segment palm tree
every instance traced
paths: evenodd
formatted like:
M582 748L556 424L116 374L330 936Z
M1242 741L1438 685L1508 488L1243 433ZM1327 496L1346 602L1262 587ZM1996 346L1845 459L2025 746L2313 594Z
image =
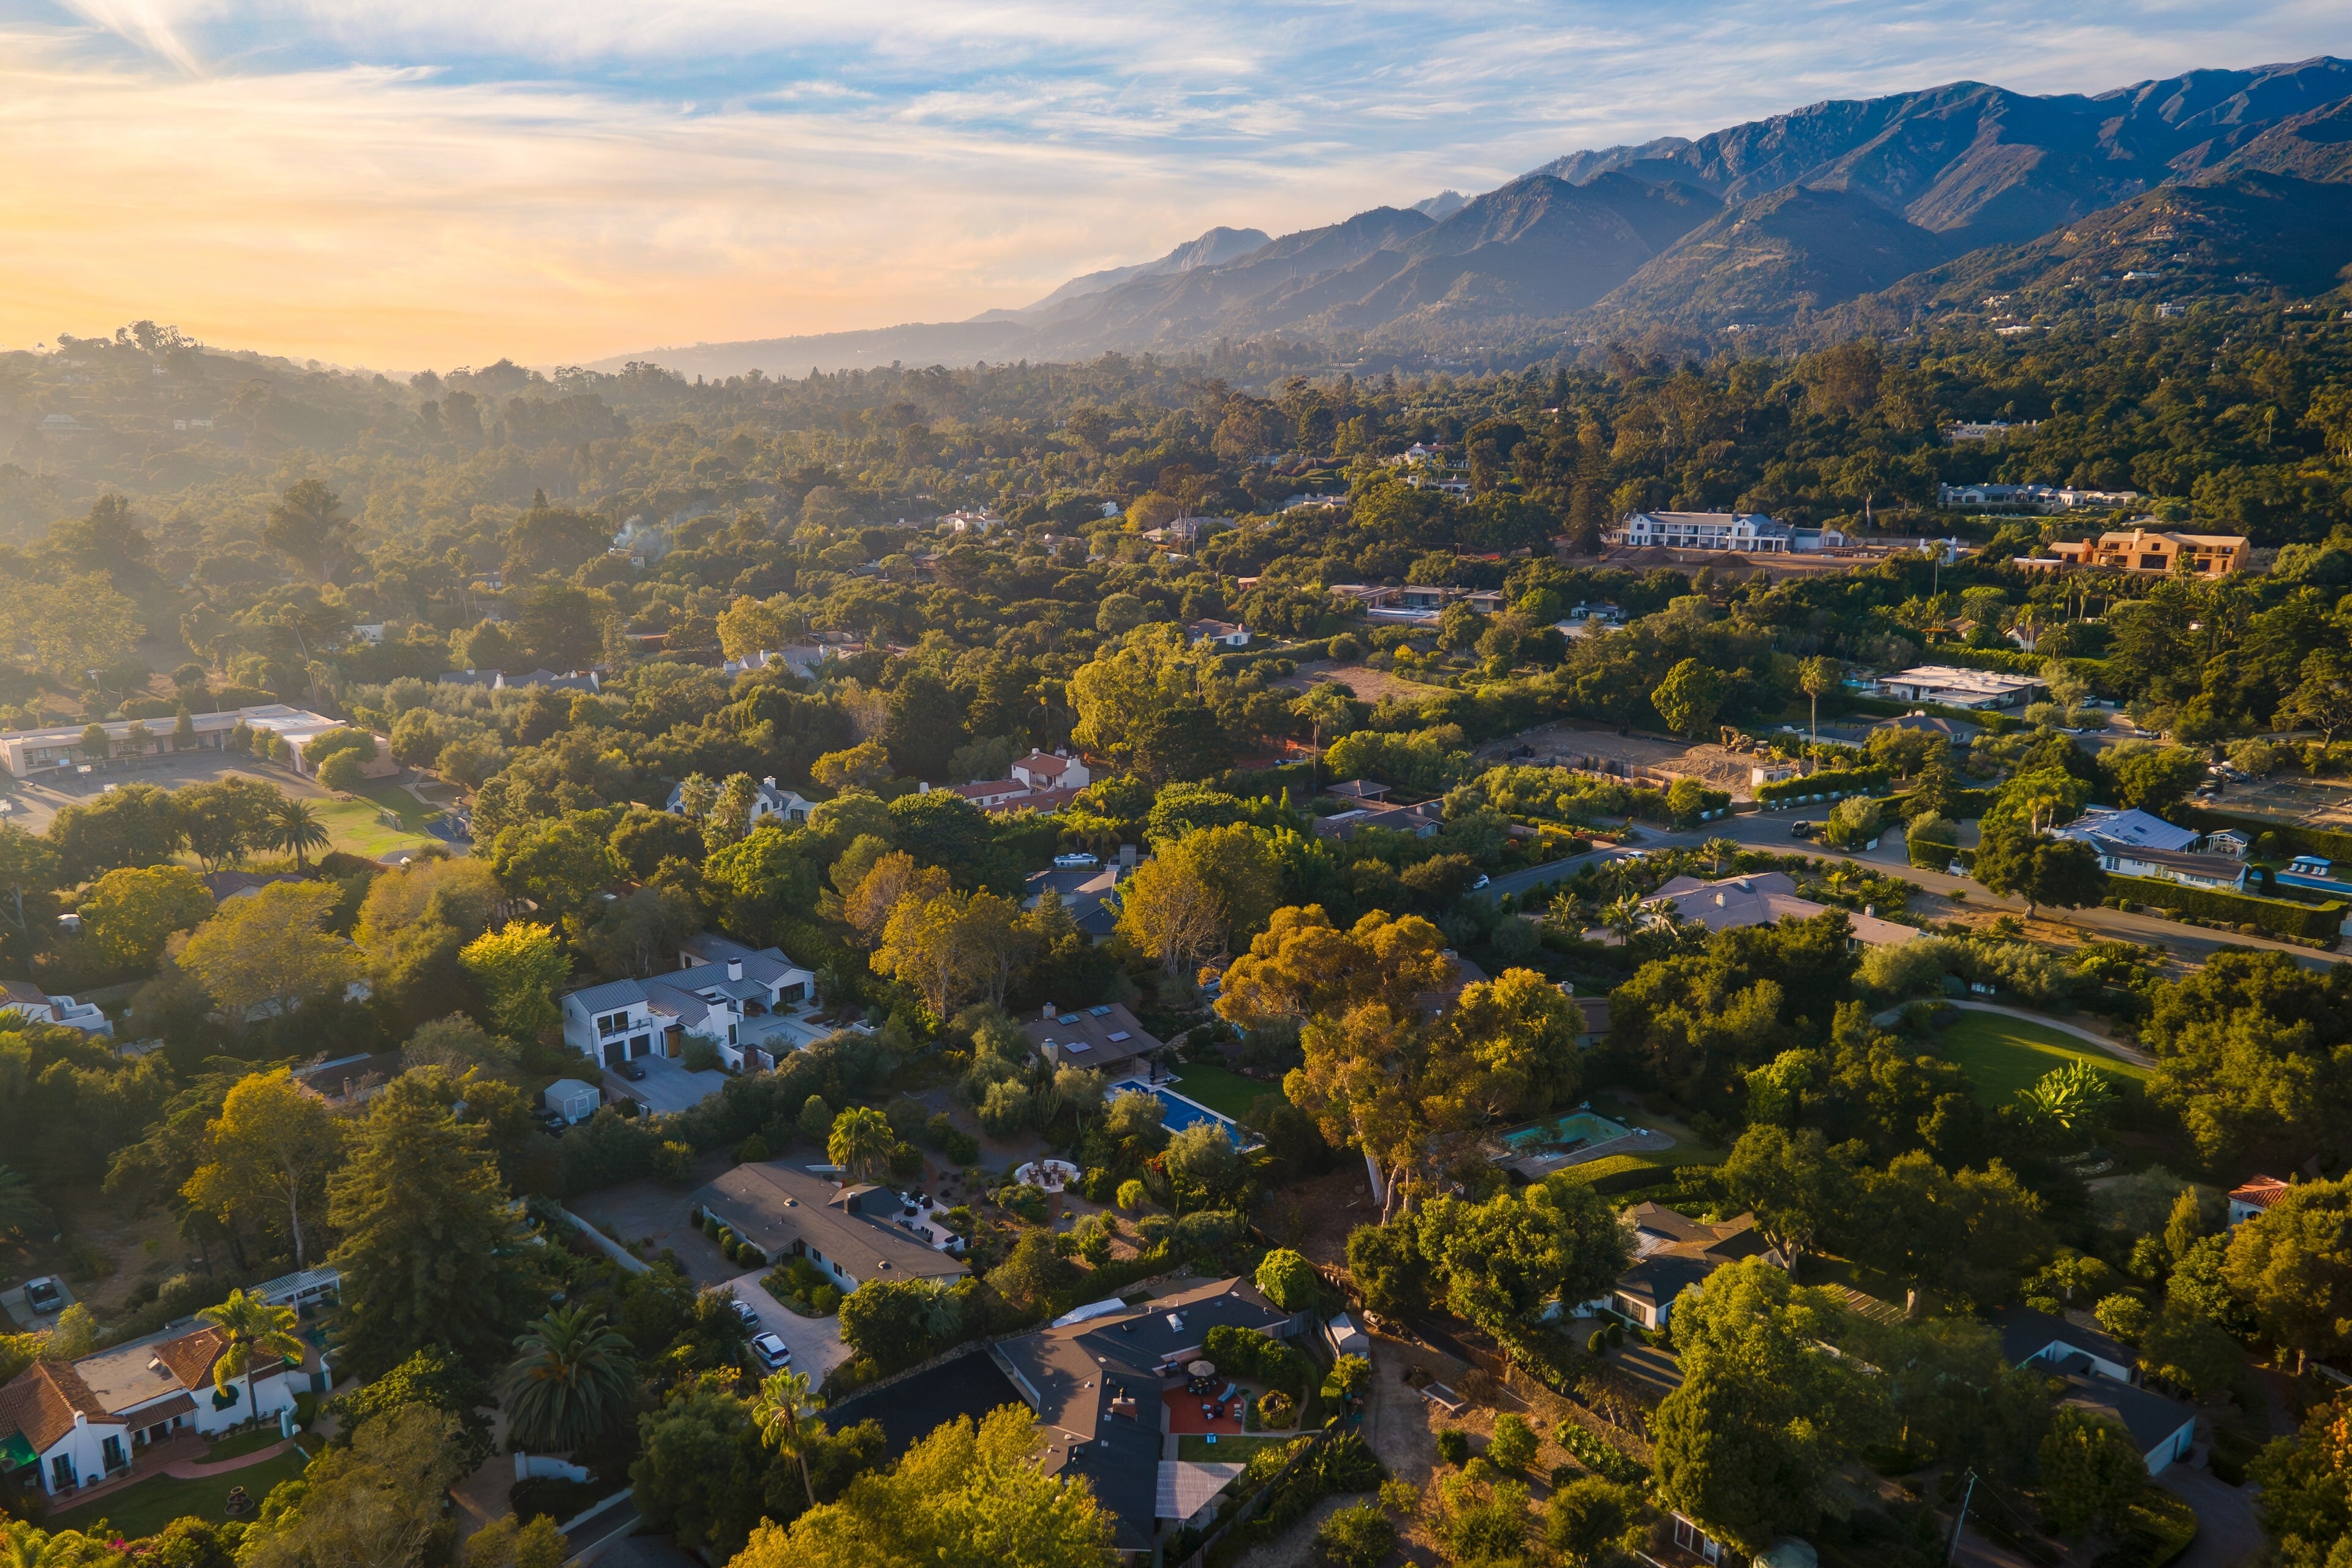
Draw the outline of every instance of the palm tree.
M28 1238L50 1222L50 1211L36 1197L28 1182L18 1172L0 1164L0 1237Z
M1738 843L1727 837L1718 837L1708 839L1701 847L1701 851L1710 858L1714 873L1719 876L1725 860L1728 858L1735 859L1740 850Z
M575 1451L614 1427L626 1415L636 1389L636 1367L630 1341L608 1325L603 1312L583 1305L560 1309L531 1323L515 1343L520 1353L505 1375L503 1393L512 1442L519 1447L552 1451Z
M1622 941L1629 941L1634 932L1642 928L1647 915L1640 900L1628 894L1611 902L1602 911L1602 921L1607 929L1617 934Z
M311 807L303 802L289 798L280 801L271 811L267 841L271 847L294 855L300 868L307 869L307 852L325 847L330 841L329 835Z
M1837 659L1823 656L1804 659L1800 667L1800 685L1811 700L1812 744L1818 748L1818 700L1820 696L1835 689L1842 675L1842 667Z
M231 1382L241 1375L245 1380L248 1418L254 1411L253 1377L258 1364L279 1360L299 1361L304 1346L294 1331L299 1320L294 1308L279 1306L240 1289L233 1290L224 1302L198 1312L198 1319L225 1331L228 1342L212 1367L215 1391L227 1394Z
M797 1462L810 1507L817 1506L807 1468L807 1448L822 1428L822 1424L811 1419L817 1405L806 1374L793 1370L772 1373L761 1383L752 1411L752 1418L762 1433L764 1441L784 1457Z
M853 1107L841 1111L834 1120L826 1144L829 1160L860 1180L870 1180L883 1170L898 1141L882 1113L869 1108Z

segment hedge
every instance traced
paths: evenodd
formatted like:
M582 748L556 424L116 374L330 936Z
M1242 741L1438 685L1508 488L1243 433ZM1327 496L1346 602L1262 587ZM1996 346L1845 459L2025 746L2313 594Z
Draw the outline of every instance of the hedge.
M2185 805L2178 810L2186 824L2208 832L2229 826L2246 834L2250 840L2266 833L2273 834L2293 852L2315 854L2352 866L2352 834L2231 814Z
M2231 925L2253 924L2273 934L2332 943L2339 934L2347 905L2337 900L2315 906L2221 890L2196 888L2161 879L2111 874L2107 880L2114 894L2129 901Z
M2019 650L1998 648L1978 648L1964 643L1946 642L1930 645L1921 656L1927 662L2007 674L2039 676L2051 658L2046 655L2037 656Z
M1806 777L1778 781L1759 786L1755 792L1758 801L1769 804L1812 796L1858 794L1885 785L1889 776L1889 769L1882 765L1855 769L1822 771Z
M1936 871L1946 871L1957 856L1957 841L1906 837L1906 854L1909 864L1916 868Z

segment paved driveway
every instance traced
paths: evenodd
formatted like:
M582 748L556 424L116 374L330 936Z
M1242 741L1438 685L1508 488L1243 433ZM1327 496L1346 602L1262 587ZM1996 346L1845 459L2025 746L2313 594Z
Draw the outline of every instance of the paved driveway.
M635 1058L646 1076L642 1081L632 1081L618 1072L607 1069L604 1081L609 1089L635 1099L654 1113L683 1112L720 1089L728 1075L716 1069L689 1073L678 1060L656 1055Z
M2198 1534L2176 1563L2174 1568L2235 1568L2258 1561L2263 1549L2263 1538L2255 1510L2258 1489L2251 1485L2231 1487L2200 1465L2175 1463L2157 1478L2159 1485L2189 1503L2199 1519Z
M0 1318L13 1319L17 1329L23 1331L33 1331L53 1328L65 1307L75 1303L78 1299L69 1287L61 1279L52 1276L60 1292L60 1304L55 1311L46 1314L36 1313L26 1300L23 1287L19 1286L0 1292Z
M838 1318L807 1319L783 1307L761 1285L761 1273L746 1274L713 1289L732 1289L737 1299L750 1305L760 1318L762 1330L777 1333L793 1352L792 1368L807 1375L813 1385L821 1384L833 1369L852 1357L852 1352L840 1337Z

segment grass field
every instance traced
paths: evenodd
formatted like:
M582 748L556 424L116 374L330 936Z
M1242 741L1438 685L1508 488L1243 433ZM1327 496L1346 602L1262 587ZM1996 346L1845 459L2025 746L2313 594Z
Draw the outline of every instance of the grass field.
M1180 1460L1192 1462L1245 1462L1257 1448L1284 1444L1301 1435L1294 1430L1276 1434L1223 1436L1213 1445L1204 1435L1181 1435L1178 1439Z
M2087 1042L2038 1024L1996 1015L1970 1012L1941 1033L1942 1051L1969 1075L1981 1101L2002 1105L2046 1074L2074 1060L2087 1060L2111 1077L2125 1092L2131 1092L2149 1076L2147 1069L2109 1055Z
M298 1477L308 1462L297 1449L259 1464L223 1473L219 1477L184 1480L158 1475L95 1502L55 1515L47 1522L51 1532L67 1530L89 1531L103 1520L112 1535L132 1541L152 1535L180 1517L195 1516L218 1523L229 1520L224 1506L232 1487L242 1486L257 1506L278 1483Z
M428 814L414 798L390 786L375 785L357 798L316 800L310 803L330 835L333 848L375 859L436 845L440 842L420 829ZM394 829L379 820L379 811L386 807L402 813L403 827Z
M1259 1097L1281 1092L1279 1086L1249 1078L1221 1066L1207 1064L1187 1064L1176 1069L1180 1079L1171 1087L1172 1091L1237 1120L1245 1115Z

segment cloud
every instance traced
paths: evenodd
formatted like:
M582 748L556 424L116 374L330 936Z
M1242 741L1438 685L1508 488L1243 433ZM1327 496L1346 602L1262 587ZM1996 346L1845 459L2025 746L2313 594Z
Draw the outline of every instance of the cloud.
M2031 90L2098 90L2198 62L2252 63L2322 52L2341 23L2311 2L2045 6L2010 0L1951 6L1722 0L1681 6L1538 3L1082 5L1060 0L912 1L885 8L722 0L689 6L321 0L70 0L69 18L15 16L0 4L0 194L11 237L0 252L0 345L153 316L215 341L404 367L520 356L544 364L649 345L949 319L1038 297L1071 273L1146 258L1217 222L1283 231L1453 186L1475 191L1573 148L1706 130L1810 102L1974 77Z

